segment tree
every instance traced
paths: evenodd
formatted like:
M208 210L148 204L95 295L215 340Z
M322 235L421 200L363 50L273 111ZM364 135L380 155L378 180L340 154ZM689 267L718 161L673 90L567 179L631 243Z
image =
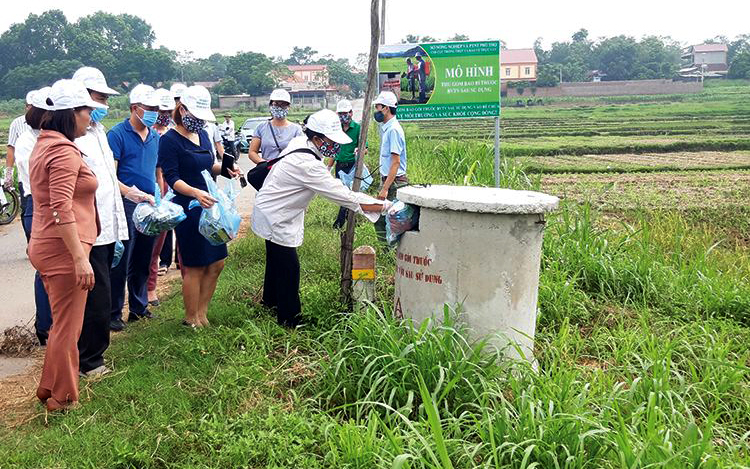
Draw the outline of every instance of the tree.
M0 82L0 86L2 97L7 98L20 97L30 90L40 88L44 86L50 85L55 81L64 77L71 77L75 71L83 65L80 61L74 60L47 60L28 65L15 67L4 76Z
M595 49L595 54L599 69L604 71L607 75L607 80L628 80L633 78L638 65L638 44L634 38L623 35L605 39L598 44Z
M229 58L227 65L227 76L234 78L239 86L240 91L252 95L258 95L270 92L276 84L271 74L278 69L272 61L266 56L260 53L248 52L243 52Z
M366 73L362 72L354 72L347 58L335 59L329 56L318 61L319 64L327 65L330 84L348 87L354 97L360 97L364 90L366 77Z
M44 61L62 60L66 58L66 53L64 40L65 32L69 25L65 16L60 10L50 10L39 15L30 14L24 22L14 24L0 36L0 74L3 75L16 66L27 65Z
M218 84L214 86L212 90L212 94L231 95L242 94L242 89L236 79L232 77L226 77L221 80Z
M285 62L286 64L291 65L304 65L313 63L313 57L319 53L308 46L304 48L300 48L295 46L289 58Z
M580 30L572 35L572 40L575 42L587 42L588 36L588 30L583 28L580 29Z
M553 87L559 85L559 69L553 65L549 64L543 64L538 67L537 72L537 76L536 85L540 87Z
M458 34L458 33L447 39L448 42L457 42L468 41L470 40L468 35L462 34Z
M409 34L403 39L402 39L401 43L427 43L438 42L438 40L430 36L422 36Z
M735 55L730 67L728 75L729 78L743 79L750 79L750 48L744 48Z

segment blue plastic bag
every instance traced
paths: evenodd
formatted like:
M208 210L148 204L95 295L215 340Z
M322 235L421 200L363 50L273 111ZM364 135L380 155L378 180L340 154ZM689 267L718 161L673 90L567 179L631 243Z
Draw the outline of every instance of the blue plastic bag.
M339 178L348 188L352 189L354 178L355 180L356 165L354 165L348 173L343 171L338 171ZM363 169L360 188L359 191L364 192L372 185L373 179L366 165L363 165Z
M416 229L419 223L419 211L418 207L406 204L403 202L396 200L393 205L389 208L386 214L386 239L389 244L395 244L404 232Z
M139 203L134 210L132 218L136 229L143 234L150 236L155 236L167 231L171 230L186 218L183 208L179 205L170 201L173 196L168 195L162 199L158 185L155 186L155 206L145 202Z
M111 268L115 268L120 262L124 252L124 244L119 240L117 240L114 247L114 255L112 263Z
M218 201L209 209L204 208L199 221L199 232L213 245L222 245L238 236L241 218L235 206L235 200L239 192L236 187L234 180L230 180L228 192L220 189L209 173L204 169L201 174L206 182L209 194ZM201 206L196 199L189 203L189 209Z

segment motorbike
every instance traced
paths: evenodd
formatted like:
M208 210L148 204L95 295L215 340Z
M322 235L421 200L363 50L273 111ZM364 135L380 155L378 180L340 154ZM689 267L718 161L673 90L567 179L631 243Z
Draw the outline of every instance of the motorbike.
M6 225L12 222L20 212L20 195L15 188L5 188L4 185L0 191L0 225Z

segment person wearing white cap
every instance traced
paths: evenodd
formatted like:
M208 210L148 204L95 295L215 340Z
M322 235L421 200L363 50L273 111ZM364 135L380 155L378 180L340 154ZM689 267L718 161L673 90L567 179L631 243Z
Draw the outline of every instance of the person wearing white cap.
M157 280L160 271L159 264L159 258L163 248L168 249L171 258L172 246L171 240L172 232L171 230L162 233L156 237L152 252L147 283L147 299L150 306L158 306L160 303L156 292ZM175 126L172 118L172 114L176 106L174 96L171 91L163 88L160 88L154 91L160 102L157 120L153 128L161 136ZM157 178L159 181L161 193L166 194L168 188L161 174L161 170L158 166L158 158L157 160ZM168 236L170 240L167 247L165 247L165 242Z
M396 117L397 109L397 99L394 93L390 91L384 91L379 94L374 102L375 112L373 117L377 122L382 124L380 130L381 135L380 158L380 171L382 184L377 199L386 200L395 200L397 189L408 184L408 179L406 174L407 166L407 152L404 131ZM375 230L381 242L385 242L385 217L381 217L375 224Z
M25 119L25 113L12 121L9 128L5 170L3 184L7 189L13 186L13 167L15 163L15 149L16 141L21 134L30 130L30 128ZM29 111L35 90L31 90L26 94L25 103L25 112Z
M159 101L157 118L153 128L161 136L165 134L169 129L174 127L174 122L172 118L172 114L176 105L174 94L169 90L163 88L155 89L155 95Z
M26 235L27 244L30 240L33 223L33 198L31 194L31 189L29 171L29 161L40 131L42 120L50 108L46 101L49 95L50 87L45 87L35 92L31 101L30 109L25 114L26 122L31 129L25 132L17 139L15 148L16 166L18 170L18 179L21 187L23 207L22 216L22 226ZM35 332L40 344L45 346L52 323L52 317L48 298L39 271L35 272L34 291L36 311L35 318Z
M129 322L153 317L148 309L147 286L151 256L155 238L136 231L132 218L137 203L146 201L153 203L153 196L158 179L156 169L159 135L152 127L156 122L160 102L151 86L139 84L132 89L129 96L131 114L128 118L113 127L106 135L116 163L117 174L125 211L128 230L128 240L123 241L124 251L121 261L111 271L111 297L112 305L109 329L117 331L124 329L125 325L121 318L124 305L126 284L128 292Z
M106 131L102 121L107 114L105 107L92 111L90 124L85 135L76 139L75 143L81 151L85 162L97 177L96 203L100 222L100 232L91 250L89 258L95 277L94 288L88 293L81 336L78 343L79 355L79 368L81 376L94 376L103 374L109 371L105 365L103 355L110 343L110 318L112 306L111 295L111 266L114 258L115 244L129 239L128 226L113 154L108 142ZM110 96L120 94L115 90L109 87L102 72L94 67L82 67L74 73L73 78L85 86L92 100L106 106Z
M353 169L356 163L356 152L359 145L360 124L353 120L353 107L349 100L343 99L338 102L336 111L341 122L343 131L352 139L351 143L342 145L338 154L333 158L329 159L328 166L331 167L335 162L334 177L339 178L339 172L342 171L348 173ZM347 208L341 207L335 220L333 226L336 230L343 227L345 223L347 215Z
M320 110L307 118L304 135L293 139L281 155L282 159L275 163L256 196L252 219L252 230L258 236L266 240L266 262L262 303L275 311L279 324L294 327L298 324L301 307L299 293L300 267L296 248L302 245L304 234L304 217L307 207L315 195L320 195L342 206L360 213L369 212L376 219L387 204L360 192L354 192L332 177L323 159L335 157L341 145L351 143L351 138L343 131L338 115L330 110Z
M54 327L50 330L42 373L36 395L44 403L49 411L64 409L78 400L79 356L77 346L83 322L84 311L88 293L95 285L95 275L89 260L89 255L100 229L95 199L98 184L96 176L84 161L79 149L74 143L75 139L86 134L91 118L91 110L107 107L92 100L84 85L76 80L59 80L51 88L48 100L53 109L42 118L40 133L30 159L30 178L34 207L32 232L28 253L31 263L40 273L49 297Z
M303 135L302 129L299 125L289 122L287 118L291 101L290 93L283 89L275 89L270 96L269 108L272 118L267 122L262 123L254 130L248 153L249 158L256 164L277 158L286 147L292 139Z
M170 88L170 92L172 93L175 103L178 103L184 91L188 88L185 84L181 83L174 83Z
M208 192L208 187L201 173L204 169L216 177L221 171L221 164L217 163L211 152L212 142L204 128L206 121L214 121L215 117L211 109L211 98L207 88L195 85L185 90L174 112L175 128L167 132L161 139L159 145L159 164L165 180L176 194L172 201L182 206L187 216L174 230L179 250L180 269L183 276L182 292L185 311L184 325L199 327L208 326L207 311L227 254L226 245L212 245L198 230L201 210L189 209L190 202L196 198L203 208L210 208L216 201Z

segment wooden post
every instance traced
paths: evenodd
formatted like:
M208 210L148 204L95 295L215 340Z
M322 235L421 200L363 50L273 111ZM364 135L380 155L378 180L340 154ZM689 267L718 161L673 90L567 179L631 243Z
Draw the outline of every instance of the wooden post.
M351 190L359 191L363 171L364 157L370 121L372 99L377 87L377 70L378 46L380 35L379 0L371 0L371 15L370 19L371 35L370 52L368 66L368 78L365 93L364 105L359 140L355 177ZM341 251L340 255L341 271L341 294L343 303L350 311L353 305L352 294L352 262L355 222L355 213L348 210L346 229L341 233Z

